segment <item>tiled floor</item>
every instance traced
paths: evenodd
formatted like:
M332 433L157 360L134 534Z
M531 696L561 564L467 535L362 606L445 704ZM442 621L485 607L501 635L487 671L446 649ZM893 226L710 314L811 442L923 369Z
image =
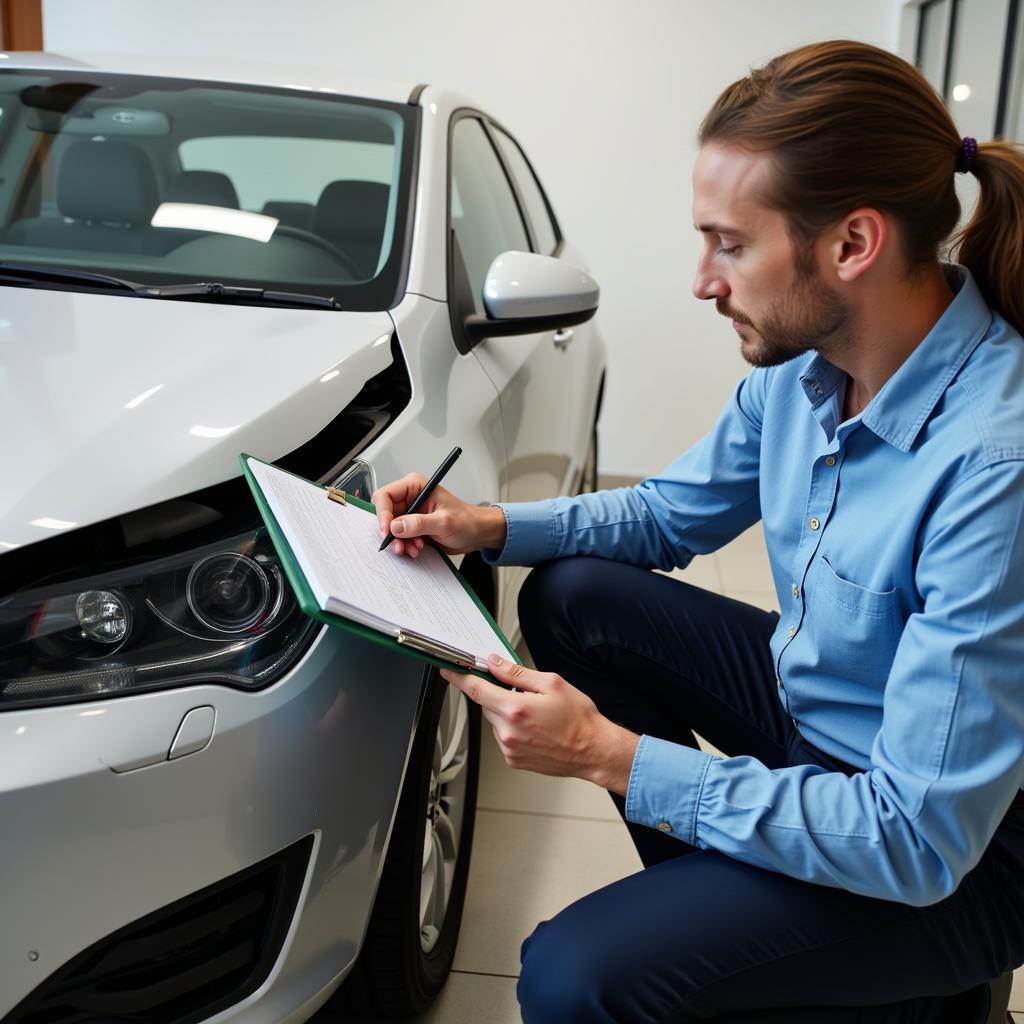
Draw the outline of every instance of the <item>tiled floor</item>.
M419 1021L434 1024L520 1024L515 994L520 944L537 924L584 894L639 869L641 864L607 795L585 782L550 778L516 771L507 768L485 723L485 742L469 889L454 970L439 1000ZM768 609L777 608L760 527L754 527L716 555L700 558L678 576L695 584ZM1015 1019L1024 1024L1024 977L1018 971L1011 1003ZM323 1011L313 1018L314 1024L343 1024L339 1016Z

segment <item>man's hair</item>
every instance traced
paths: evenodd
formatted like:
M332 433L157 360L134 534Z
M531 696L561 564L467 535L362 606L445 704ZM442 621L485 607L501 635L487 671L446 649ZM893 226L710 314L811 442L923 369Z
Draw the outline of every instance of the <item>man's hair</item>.
M964 156L964 144L941 98L916 68L885 50L854 41L831 41L801 47L773 59L725 89L706 116L699 131L699 144L718 142L771 153L773 167L761 201L784 214L794 240L805 243L858 207L872 207L892 217L900 226L908 269L912 272L938 260L940 247L952 234L961 213L954 186L954 173ZM970 223L951 240L950 253L971 270L987 302L1024 333L1024 153L1019 147L995 140L980 144L969 166L981 185L978 203Z

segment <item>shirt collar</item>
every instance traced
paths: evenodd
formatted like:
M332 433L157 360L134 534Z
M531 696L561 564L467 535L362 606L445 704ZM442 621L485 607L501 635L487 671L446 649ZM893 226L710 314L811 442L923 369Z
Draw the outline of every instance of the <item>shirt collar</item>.
M868 404L861 415L861 422L881 438L900 450L909 451L931 412L964 363L986 334L992 322L992 314L970 272L960 265L953 264L943 267L947 280L956 296L926 336ZM805 393L815 410L845 383L846 373L818 355L812 361L800 379Z

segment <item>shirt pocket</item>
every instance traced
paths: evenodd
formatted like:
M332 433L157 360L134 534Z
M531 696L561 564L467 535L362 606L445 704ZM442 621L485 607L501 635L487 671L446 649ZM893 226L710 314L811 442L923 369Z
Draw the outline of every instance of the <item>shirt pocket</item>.
M864 683L873 690L883 688L889 673L903 629L897 590L878 591L866 588L839 574L823 555L818 555L813 568L810 586L807 590L809 626L816 636L822 667L834 676Z

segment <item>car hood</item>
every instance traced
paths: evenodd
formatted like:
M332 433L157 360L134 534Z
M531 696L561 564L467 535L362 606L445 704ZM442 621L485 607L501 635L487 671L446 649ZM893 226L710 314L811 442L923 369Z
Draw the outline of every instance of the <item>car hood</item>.
M391 362L392 321L387 313L266 308L4 287L0 291L0 433L4 451L0 467L0 556L7 550L239 476L238 454L243 450L271 461L301 445L332 420L358 392L364 382Z

